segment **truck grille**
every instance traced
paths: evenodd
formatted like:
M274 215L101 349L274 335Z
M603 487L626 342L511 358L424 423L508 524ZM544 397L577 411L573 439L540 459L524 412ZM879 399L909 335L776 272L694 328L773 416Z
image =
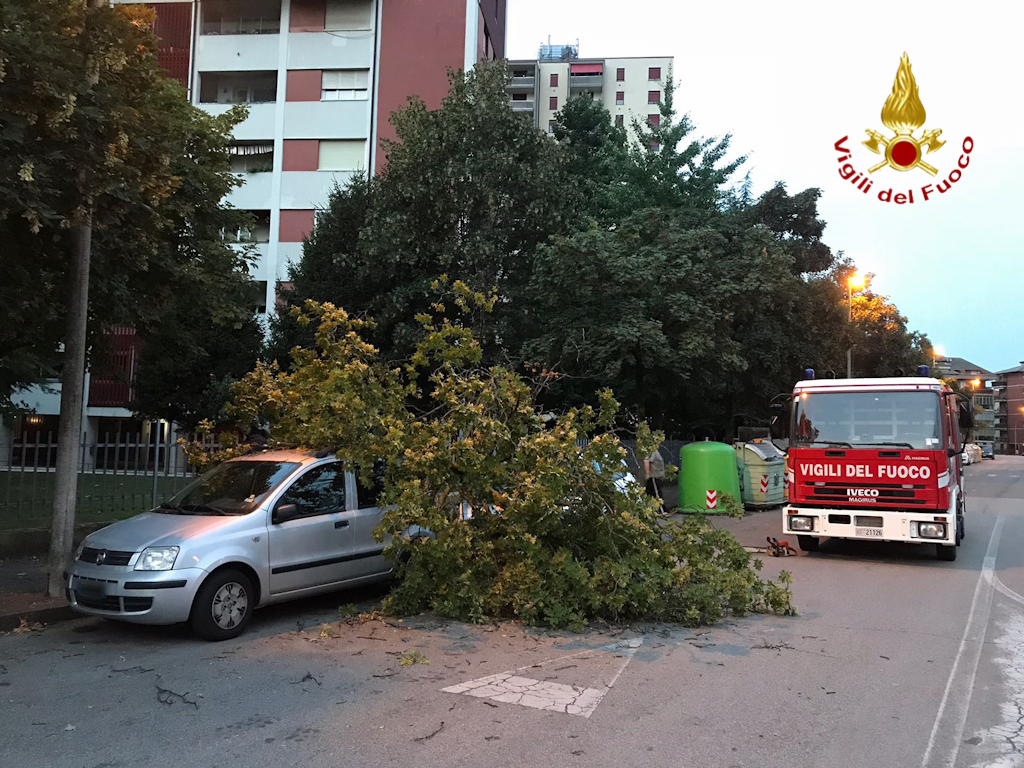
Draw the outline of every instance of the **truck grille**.
M95 564L117 566L127 566L135 552L131 552L99 549L87 547L83 549L78 561Z
M849 503L851 499L849 491L855 489L871 489L878 492L877 496L872 495L871 499L877 503L890 502L898 506L904 506L925 505L927 501L920 492L926 489L926 485L915 485L875 484L871 485L829 482L814 482L806 484L807 498L809 502L833 503L838 502Z

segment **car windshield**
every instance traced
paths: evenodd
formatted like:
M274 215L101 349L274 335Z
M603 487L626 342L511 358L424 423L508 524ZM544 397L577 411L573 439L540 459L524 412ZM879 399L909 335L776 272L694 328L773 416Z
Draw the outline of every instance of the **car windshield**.
M939 394L932 391L907 391L903 392L840 392L804 393L794 401L792 440L793 447L895 448L935 450L942 446Z
M155 511L170 514L211 515L243 515L253 511L280 482L298 468L299 463L264 461L232 461L221 464L200 477L168 501L160 505Z

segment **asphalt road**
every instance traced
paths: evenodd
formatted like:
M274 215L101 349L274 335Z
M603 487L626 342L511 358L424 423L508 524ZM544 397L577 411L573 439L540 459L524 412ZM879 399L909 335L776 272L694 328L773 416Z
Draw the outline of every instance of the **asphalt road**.
M338 604L379 598L377 593L344 594L263 610L246 636L224 645L200 642L181 630L124 626L90 619L66 623L33 633L0 637L0 751L4 765L103 768L146 766L502 766L740 766L999 767L1024 764L1024 459L1001 458L968 468L968 536L955 563L939 563L927 548L828 541L817 554L765 562L765 572L793 571L799 618L752 617L698 632L661 625L569 635L527 632L516 626L474 627L428 618L406 621L339 621Z

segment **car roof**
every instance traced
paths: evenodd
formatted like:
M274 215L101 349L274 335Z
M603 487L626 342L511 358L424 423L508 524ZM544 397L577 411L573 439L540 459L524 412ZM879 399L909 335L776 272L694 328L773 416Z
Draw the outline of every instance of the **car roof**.
M334 452L317 452L293 449L278 449L253 453L231 459L231 461L259 461L288 462L304 464L314 463L326 458L334 458Z

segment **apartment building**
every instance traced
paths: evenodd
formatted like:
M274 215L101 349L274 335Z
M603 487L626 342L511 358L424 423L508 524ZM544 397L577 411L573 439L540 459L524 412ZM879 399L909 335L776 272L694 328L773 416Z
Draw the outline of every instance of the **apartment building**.
M303 238L312 230L316 209L324 204L333 185L380 168L385 161L380 141L395 137L389 116L412 96L418 96L431 108L437 108L448 89L448 69L471 68L477 61L505 56L506 0L148 0L155 13L154 31L160 40L158 54L163 69L185 86L190 102L216 115L239 103L248 106L248 117L236 128L232 150L234 167L246 183L231 193L228 203L254 214L255 226L225 235L239 243L254 244L258 257L252 275L264 290L257 311L273 310L280 282L287 280L289 264L300 258ZM132 415L128 409L139 343L131 328L115 329L115 371L92 373L88 381L84 439L89 443L109 429L117 432ZM59 382L15 398L35 415L12 426L0 424L0 445L27 430L41 434L56 433L56 415L59 411ZM148 432L149 425L132 424L129 429Z
M935 360L935 374L945 379L955 379L965 391L970 393L975 417L974 440L979 443L996 443L996 413L995 394L992 387L993 373L965 359L957 357L940 357Z
M995 421L996 444L995 449L997 453L1016 455L1024 455L1024 360L1019 366L996 373L993 385L996 412Z
M556 114L571 97L587 93L601 101L608 110L617 126L629 128L635 118L657 124L660 120L659 103L663 97L665 86L671 76L673 57L639 57L596 59L579 57L579 48L575 45L542 45L536 60L517 60L508 62L512 78L509 90L513 110L531 115L538 128L551 130Z

